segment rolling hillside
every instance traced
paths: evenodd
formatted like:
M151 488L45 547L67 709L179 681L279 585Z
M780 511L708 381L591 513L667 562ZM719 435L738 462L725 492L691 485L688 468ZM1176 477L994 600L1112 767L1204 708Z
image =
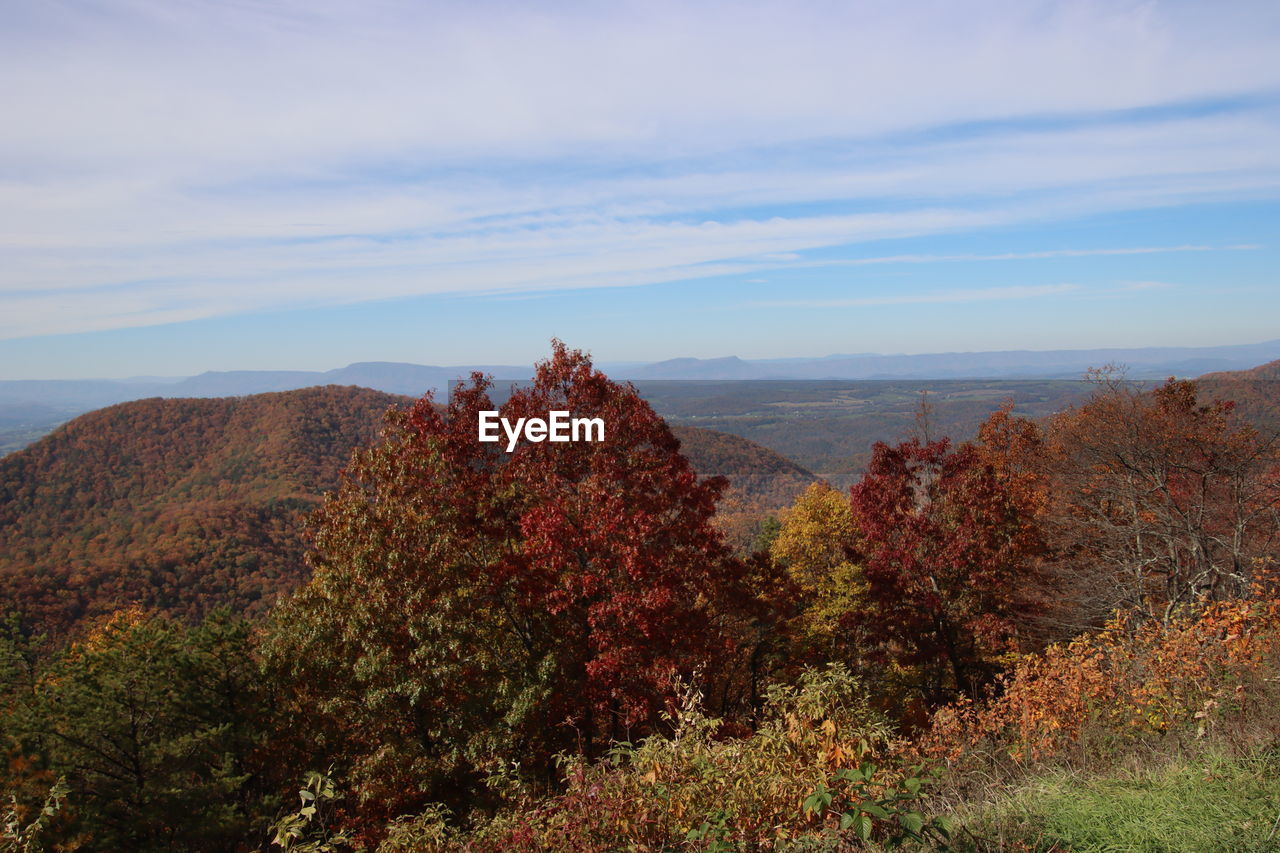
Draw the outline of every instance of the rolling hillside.
M143 400L116 405L78 417L30 447L0 460L0 579L6 596L50 626L64 626L96 612L135 602L191 617L219 603L254 613L303 578L301 518L334 483L352 448L376 436L384 410L404 399L362 388L332 386L228 399Z
M744 502L766 511L788 506L815 479L815 475L783 456L750 440L736 435L695 427L675 426L672 431L681 442L682 452L702 476L720 475L729 479L730 486L725 499Z
M26 449L0 459L0 597L48 628L60 630L96 613L135 603L192 618L220 603L251 613L262 612L280 593L296 586L305 576L303 518L336 483L353 447L376 438L384 411L411 399L352 386L326 386L234 398L204 399L151 399L119 404L80 416ZM813 477L795 464L743 438L698 429L677 429L688 458L701 473L726 475L733 482L725 504L735 512L760 512L786 505Z
M1241 417L1265 434L1271 435L1280 434L1280 359L1248 370L1207 374L1198 380L1203 395L1234 401Z

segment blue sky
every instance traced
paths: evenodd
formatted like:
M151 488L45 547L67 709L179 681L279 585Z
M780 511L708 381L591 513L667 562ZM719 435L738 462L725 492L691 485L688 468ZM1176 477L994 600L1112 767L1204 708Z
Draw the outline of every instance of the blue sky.
M187 374L218 368L329 368L364 359L435 363L527 363L544 355L552 335L610 361L696 356L788 357L849 353L1245 343L1280 338L1280 5L1268 2L779 2L492 3L53 0L0 6L0 379Z

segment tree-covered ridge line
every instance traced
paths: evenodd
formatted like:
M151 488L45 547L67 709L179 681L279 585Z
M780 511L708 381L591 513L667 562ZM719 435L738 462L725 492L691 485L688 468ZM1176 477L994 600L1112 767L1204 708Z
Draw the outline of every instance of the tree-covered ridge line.
M121 404L80 416L29 448L0 460L0 578L8 597L55 630L121 606L138 604L194 618L223 603L241 612L259 613L306 577L300 556L304 548L300 520L335 482L352 448L376 438L384 410L405 400L365 389L330 387L247 398L173 400L153 399Z
M441 408L428 399L390 413L378 440L361 448L314 515L310 581L252 624L222 613L198 625L137 609L98 617L75 642L49 645L18 620L4 632L1 730L9 747L10 838L81 850L844 850L899 846L987 850L1113 849L1097 805L1060 820L1047 805L1060 774L1081 773L1104 789L1152 785L1172 825L1199 806L1181 781L1204 766L1241 784L1210 788L1221 826L1172 839L1158 821L1124 823L1127 849L1265 849L1275 809L1265 779L1280 766L1276 537L1280 530L1280 460L1275 435L1259 432L1193 382L1169 381L1152 392L1099 372L1090 398L1044 422L997 411L968 442L939 437L924 418L916 436L874 448L865 474L848 493L813 483L745 551L731 547L716 515L726 483L695 471L669 426L629 387L608 380L583 354L557 344L533 381L497 407L510 418L561 408L617 425L600 444L523 444L510 455L475 441L477 413L495 408L480 374Z

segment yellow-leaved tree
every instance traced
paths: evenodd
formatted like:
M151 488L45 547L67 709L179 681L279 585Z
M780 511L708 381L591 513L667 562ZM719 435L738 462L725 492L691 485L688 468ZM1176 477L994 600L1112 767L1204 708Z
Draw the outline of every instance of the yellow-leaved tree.
M842 652L849 637L847 619L861 609L866 588L859 567L848 559L846 550L854 535L855 527L848 497L823 481L810 485L782 515L780 529L770 548L772 558L784 567L803 598L799 612L793 621L795 639L801 647L830 659L833 653Z

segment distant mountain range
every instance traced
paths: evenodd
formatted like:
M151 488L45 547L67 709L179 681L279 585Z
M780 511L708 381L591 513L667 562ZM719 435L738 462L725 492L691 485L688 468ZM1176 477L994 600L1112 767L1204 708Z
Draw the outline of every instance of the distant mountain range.
M821 380L914 379L927 380L973 378L1008 379L1078 378L1089 368L1115 362L1128 367L1131 378L1161 378L1249 368L1280 358L1279 339L1261 343L1210 347L1176 347L1035 351L999 351L896 355L865 354L802 358L744 360L735 356L709 359L679 358L648 364L602 362L599 366L613 378L677 380ZM449 383L478 370L500 380L527 380L531 374L530 366L494 365L432 366L390 362L362 362L327 371L273 370L213 371L182 379L85 380L0 380L0 404L74 405L89 408L148 397L221 397L290 390L321 385L357 385L391 393L419 396L426 391L446 388Z
M1126 366L1131 379L1163 379L1169 376L1190 377L1213 371L1241 370L1280 358L1280 339L1262 343L1213 347L1182 347L1037 351L1003 351L897 355L836 355L814 359L743 360L736 357L709 359L679 358L618 372L619 377L631 379L700 380L850 380L1043 379L1077 379L1090 368L1112 363Z
M120 402L151 397L183 398L240 396L328 385L354 385L417 398L426 391L446 388L449 383L476 370L507 380L529 379L532 368L495 365L444 367L385 362L365 362L327 371L277 371L269 370L213 371L182 379L94 380L0 380L0 405L81 406L83 411Z
M1130 378L1191 377L1210 372L1247 369L1280 358L1280 339L1262 343L1212 347L1180 347L1038 351L1003 351L906 355L853 354L822 357L749 360L731 357L709 359L681 358L649 364L603 362L598 365L612 378L636 380L830 380L1077 379L1089 368L1114 363L1126 365ZM163 379L148 377L126 380L0 380L0 455L27 445L57 424L83 412L126 401L150 398L229 397L330 385L353 385L417 398L430 389L439 395L452 382L477 370L499 381L527 380L531 374L530 366L492 365L433 366L387 362L362 362L327 371L269 370L216 371L185 378Z

